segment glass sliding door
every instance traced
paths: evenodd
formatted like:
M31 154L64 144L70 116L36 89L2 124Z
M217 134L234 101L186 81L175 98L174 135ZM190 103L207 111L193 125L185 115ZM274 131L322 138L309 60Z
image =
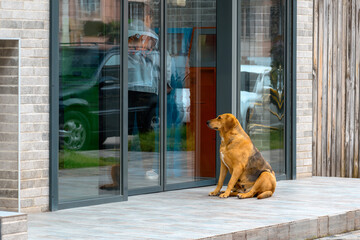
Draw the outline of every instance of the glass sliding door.
M58 198L59 204L68 202L101 198L120 194L120 105L121 80L120 73L120 1L114 0L94 0L90 1L74 0L60 0L58 5L59 11L59 50L59 133Z
M57 107L52 116L59 120L58 131L53 136L60 145L53 156L59 159L53 174L56 178L53 184L54 206L62 208L94 203L110 201L127 193L136 194L188 187L213 184L216 177L216 132L208 128L206 122L216 116L216 0L204 1L181 1L131 0L127 1L126 14L121 14L121 0L58 0L52 10L55 17L59 12L59 18L54 27L57 37L52 49L59 58L53 54L53 69L59 70L58 81L54 81L57 85L55 90L59 95ZM123 30L120 26L125 26L127 36L120 34ZM123 54L121 48L127 44L127 53ZM127 121L129 127L120 135ZM125 144L127 149L121 149ZM125 95L128 99L121 99Z
M251 138L255 145L262 153L265 159L270 162L272 167L278 176L285 175L285 144L284 140L285 122L285 70L284 52L285 30L285 0L265 0L259 1L243 0L239 2L239 9L240 53L239 96L238 106L241 125Z
M161 93L160 86L160 73L161 69L160 62L160 1L152 0L138 0L136 1L129 1L128 37L128 124L129 128L128 147L128 184L129 190L142 189L147 188L146 192L153 187L159 187L160 185L160 116L159 106Z
M206 121L215 117L216 113L216 0L209 1L167 1L167 32L166 45L168 68L166 72L167 76L166 109L166 156L165 160L166 176L166 184L192 183L203 180L215 179L216 139L216 133L207 127Z

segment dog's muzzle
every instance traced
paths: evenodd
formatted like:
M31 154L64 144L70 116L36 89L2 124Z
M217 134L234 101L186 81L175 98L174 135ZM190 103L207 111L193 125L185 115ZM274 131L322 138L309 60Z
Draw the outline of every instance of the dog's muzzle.
M218 127L211 127L210 124L211 121L209 120L206 122L208 127L211 129L218 130Z

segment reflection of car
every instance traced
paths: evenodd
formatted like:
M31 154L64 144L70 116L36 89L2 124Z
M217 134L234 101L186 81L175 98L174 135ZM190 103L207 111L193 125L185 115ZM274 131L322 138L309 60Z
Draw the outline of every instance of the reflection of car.
M240 107L241 123L244 129L249 132L251 128L259 127L262 128L277 129L283 125L281 121L283 117L283 81L279 80L275 86L271 83L270 76L272 68L267 66L251 65L241 65L241 80ZM269 119L262 123L259 117L260 115L264 116L264 113L269 114ZM258 115L257 117L253 115Z
M240 96L241 101L240 102L240 108L241 124L244 129L247 130L247 124L249 123L250 113L256 103L261 101L266 90L269 90L270 86L270 82L269 73L271 71L271 67L252 65L241 65L241 83L242 81ZM252 85L250 79L256 78L255 84L253 86L252 90L250 90L250 85Z
M66 46L61 48L60 94L59 98L60 126L60 139L65 148L75 150L88 148L95 143L103 143L107 137L115 136L119 136L120 110L120 59L119 48L115 47L109 50L102 50L97 47ZM132 90L129 82L128 102L129 112L129 135L136 128L140 131L147 131L152 128L158 121L156 120L157 112L157 94L147 91L145 85L143 89L138 85L136 89Z
M61 47L60 52L61 59L60 74L60 94L59 98L60 126L60 140L66 148L75 150L87 148L95 144L103 143L107 137L119 136L120 108L120 78L119 73L120 59L119 50L116 46L108 50L101 49L99 45L83 45L79 46L71 45ZM169 39L176 41L169 44L168 51L171 57L172 64L171 75L171 92L168 96L167 103L169 108L167 112L174 116L167 116L168 122L179 123L189 124L191 128L197 126L196 122L200 122L202 136L210 141L215 134L207 129L204 123L215 115L216 85L216 40L216 28L168 28ZM153 64L145 57L151 55L155 58L160 58L157 50L150 51L135 49L131 49L129 44L128 69L128 114L129 134L134 134L137 130L145 132L159 126L158 108L159 94L158 83L151 80L159 78L160 65ZM139 61L145 63L139 68ZM145 52L144 57L138 56ZM200 91L204 94L195 94ZM205 140L202 145L207 145ZM201 113L198 117L196 112Z

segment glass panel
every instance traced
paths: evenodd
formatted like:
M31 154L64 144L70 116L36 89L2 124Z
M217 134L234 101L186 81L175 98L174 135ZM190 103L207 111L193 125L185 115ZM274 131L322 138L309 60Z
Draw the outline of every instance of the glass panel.
M265 159L270 163L277 175L285 174L284 141L284 66L284 50L285 2L282 0L264 0L260 1L242 0L241 5L241 43L240 110L240 121L244 129L249 135L256 146L262 153Z
M59 24L59 52L60 56L59 67L59 117L60 125L59 140L60 144L59 155L59 203L75 200L97 198L103 196L120 194L119 190L120 142L120 26L120 2L115 0L59 0L60 15Z
M168 28L167 42L168 64L167 74L170 80L168 78L167 105L167 129L166 180L167 184L191 182L215 178L215 166L216 132L207 127L206 121L215 117L216 113L216 6L216 0L202 1L170 0L167 9L168 19L167 24Z
M128 153L128 181L130 190L134 189L160 185L159 168L160 164L159 145L159 125L160 121L159 112L159 103L160 95L159 91L160 77L160 40L159 36L160 28L160 1L138 0L140 1L129 1L128 60L128 120L129 124Z

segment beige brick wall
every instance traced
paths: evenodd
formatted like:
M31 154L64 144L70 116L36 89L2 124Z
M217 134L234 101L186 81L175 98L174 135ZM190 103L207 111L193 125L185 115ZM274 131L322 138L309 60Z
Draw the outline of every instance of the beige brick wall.
M313 0L298 0L297 3L297 84L297 110L297 145L296 161L297 167L297 178L308 177L312 176L312 51L313 19Z
M1 38L19 38L21 43L20 53L21 57L20 59L21 99L20 155L21 161L21 190L20 195L22 212L36 212L48 210L49 202L49 10L50 4L49 0L24 0L20 1L8 0L0 0L0 34Z
M0 209L6 209L16 211L18 207L18 78L19 66L18 62L19 50L19 40L0 39Z

